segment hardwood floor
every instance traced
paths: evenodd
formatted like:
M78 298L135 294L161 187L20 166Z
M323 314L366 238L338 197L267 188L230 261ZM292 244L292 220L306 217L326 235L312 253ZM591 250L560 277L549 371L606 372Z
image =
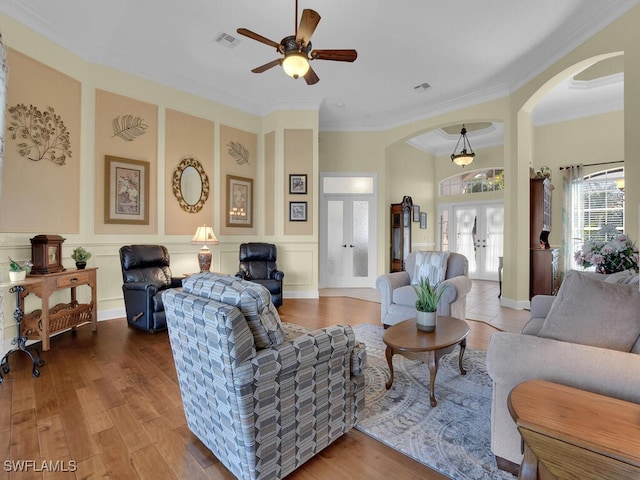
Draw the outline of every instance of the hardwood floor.
M77 335L67 331L51 339L51 350L42 354L45 361L39 378L32 377L30 363L25 355L17 353L9 357L11 370L0 385L0 456L3 460L0 479L80 479L99 478L122 479L230 479L234 478L186 427L171 350L166 332L153 335L128 328L124 319L99 322L97 334L92 333L87 325L78 328ZM289 476L287 480L345 480L359 478L376 479L442 479L447 478L353 429ZM380 323L380 308L378 303L343 297L322 297L317 300L287 298L279 311L283 320L315 328L333 324ZM469 348L485 349L490 335L497 330L481 322L470 321L471 331L468 341ZM18 462L23 462L20 473Z

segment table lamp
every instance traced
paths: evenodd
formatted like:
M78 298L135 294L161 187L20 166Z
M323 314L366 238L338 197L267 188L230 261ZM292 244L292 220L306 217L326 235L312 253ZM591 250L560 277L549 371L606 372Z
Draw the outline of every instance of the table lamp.
M207 245L212 244L217 244L218 242L212 229L214 228L204 225L197 228L196 232L191 241L192 244L199 244L203 245L198 254L198 261L200 269L200 272L205 272L210 270L212 258L212 254Z

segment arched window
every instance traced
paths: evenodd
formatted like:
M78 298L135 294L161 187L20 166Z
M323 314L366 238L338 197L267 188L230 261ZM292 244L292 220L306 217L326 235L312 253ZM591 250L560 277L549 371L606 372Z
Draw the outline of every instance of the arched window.
M458 175L447 178L440 182L440 196L446 196L457 195L504 190L504 168L491 168L471 171L466 171Z

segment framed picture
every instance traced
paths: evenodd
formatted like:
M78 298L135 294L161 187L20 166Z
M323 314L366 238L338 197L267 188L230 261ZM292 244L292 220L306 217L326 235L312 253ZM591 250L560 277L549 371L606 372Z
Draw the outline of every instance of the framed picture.
M307 174L289 174L289 194L307 194Z
M420 228L422 229L426 229L427 227L427 213L425 212L421 212L420 215Z
M413 216L413 222L420 222L421 218L420 217L420 206L418 205L413 205L413 212L412 210Z
M227 175L227 204L226 227L244 227L251 228L253 225L252 212L253 190L253 180L249 178L239 177Z
M307 202L290 202L290 210L289 221L307 221Z
M148 162L105 155L105 186L104 221L108 224L126 224L149 225L149 172L150 166Z

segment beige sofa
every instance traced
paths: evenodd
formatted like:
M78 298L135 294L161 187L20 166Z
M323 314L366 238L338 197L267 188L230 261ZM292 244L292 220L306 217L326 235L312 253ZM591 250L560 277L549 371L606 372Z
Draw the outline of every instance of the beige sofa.
M625 400L640 403L640 339L634 322L640 327L640 293L637 285L622 285L601 281L607 278L604 274L595 276L572 271L566 275L557 297L537 296L531 300L531 318L520 334L502 332L491 335L487 355L487 370L493 381L493 396L491 418L491 447L500 468L512 471L522 460L520 436L508 410L508 397L511 390L520 383L532 379L542 379ZM557 339L573 335L573 329L581 343ZM617 336L623 343L607 349L605 343L615 341ZM544 324L548 318L556 323L555 329ZM617 321L624 316L628 322ZM587 339L590 334L593 342ZM601 345L588 345L587 342Z
M412 286L416 273L416 256L424 252L415 251L408 254L405 260L405 271L383 274L376 279L376 287L381 293L381 322L386 326L390 326L407 319L415 317L416 313L415 303L417 296ZM466 315L466 296L470 291L472 283L468 275L468 259L463 255L452 252L448 253L442 284L446 290L438 303L437 315L451 316L464 319Z

